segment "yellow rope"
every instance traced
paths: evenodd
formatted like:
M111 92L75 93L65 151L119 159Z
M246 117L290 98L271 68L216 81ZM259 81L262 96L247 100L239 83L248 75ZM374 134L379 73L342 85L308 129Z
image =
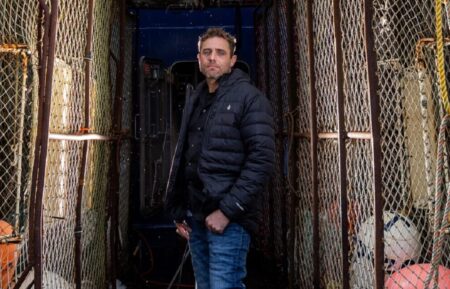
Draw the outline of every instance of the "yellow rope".
M439 84L441 99L444 107L447 113L450 113L450 105L448 99L448 95L446 81L445 68L444 45L443 37L442 16L442 0L435 0L436 26L436 32L437 54L437 68L439 76Z

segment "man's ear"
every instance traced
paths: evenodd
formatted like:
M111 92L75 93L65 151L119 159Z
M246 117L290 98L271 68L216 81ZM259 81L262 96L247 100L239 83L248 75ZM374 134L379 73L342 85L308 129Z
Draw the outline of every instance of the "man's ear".
M231 59L231 67L233 67L237 60L237 56L235 55L233 55Z

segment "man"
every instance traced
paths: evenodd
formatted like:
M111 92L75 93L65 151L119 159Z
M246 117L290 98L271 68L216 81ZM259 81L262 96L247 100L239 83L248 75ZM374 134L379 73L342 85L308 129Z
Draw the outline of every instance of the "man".
M166 193L166 207L176 221L177 233L189 241L196 284L198 289L218 289L245 288L243 281L246 274L246 257L249 249L250 237L249 233L257 230L258 210L257 205L273 169L274 157L274 136L272 112L269 101L251 84L247 75L239 69L232 69L238 58L234 55L236 42L235 38L220 28L210 28L199 39L197 56L200 70L206 78L186 100L177 146L175 151Z

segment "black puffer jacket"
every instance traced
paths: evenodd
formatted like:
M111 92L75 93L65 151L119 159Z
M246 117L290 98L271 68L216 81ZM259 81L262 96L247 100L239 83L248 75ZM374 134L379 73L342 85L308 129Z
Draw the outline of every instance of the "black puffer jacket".
M231 73L223 76L219 81L216 100L210 109L205 126L202 142L202 147L198 163L198 175L203 184L204 213L207 215L218 208L233 222L237 222L253 233L257 226L258 213L259 209L257 205L273 170L275 149L272 110L268 99L250 83L248 76L239 69L234 69ZM185 217L187 202L187 192L179 169L190 116L194 109L193 105L203 89L207 89L206 83L202 82L187 100L185 107L177 146L175 150L166 193L166 208L176 220Z

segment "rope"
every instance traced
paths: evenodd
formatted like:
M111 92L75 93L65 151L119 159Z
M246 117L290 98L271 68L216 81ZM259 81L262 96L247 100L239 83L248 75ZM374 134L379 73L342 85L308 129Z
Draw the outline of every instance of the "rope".
M448 99L447 85L446 84L445 67L444 46L442 20L442 0L435 0L436 26L436 33L437 55L437 68L438 72L439 86L441 98L445 111L450 115L450 105Z
M429 288L432 277L434 281L433 289L438 289L439 272L438 268L442 258L442 249L444 241L445 230L449 221L447 217L450 211L450 187L447 193L447 200L444 208L444 192L446 187L445 182L445 173L444 162L446 157L445 152L447 141L446 134L449 124L450 105L448 101L448 94L446 82L444 48L442 17L442 0L435 0L436 26L436 42L437 64L438 75L440 95L443 106L447 114L443 117L439 131L438 144L438 150L436 172L436 183L434 219L433 250L431 265L431 271L426 280L425 284L425 288ZM444 4L447 5L447 0Z
M438 150L436 172L436 180L435 184L436 188L435 200L434 223L433 246L433 252L431 264L431 271L427 278L424 288L428 288L432 277L434 281L433 289L438 289L438 281L439 273L438 268L442 258L442 249L445 238L445 231L448 226L449 222L447 217L450 212L450 186L447 190L447 194L443 195L446 188L445 179L445 165L447 141L447 131L450 127L450 115L446 114L442 120L439 132L438 145ZM446 203L444 208L445 196L446 198Z
M433 252L431 264L431 271L426 280L424 288L428 288L432 278L434 281L433 289L438 289L439 269L438 271L439 264L442 258L442 248L444 241L444 237L445 229L448 225L448 221L447 217L450 210L450 193L449 191L445 209L443 204L444 198L445 182L444 169L445 151L447 139L446 138L446 133L449 121L450 107L448 100L448 94L446 82L444 48L442 16L442 0L435 0L436 26L436 42L437 66L440 95L443 106L447 113L442 120L439 132L437 161L436 172L436 181L435 185L436 189L435 196L433 247ZM444 3L447 5L447 1Z

